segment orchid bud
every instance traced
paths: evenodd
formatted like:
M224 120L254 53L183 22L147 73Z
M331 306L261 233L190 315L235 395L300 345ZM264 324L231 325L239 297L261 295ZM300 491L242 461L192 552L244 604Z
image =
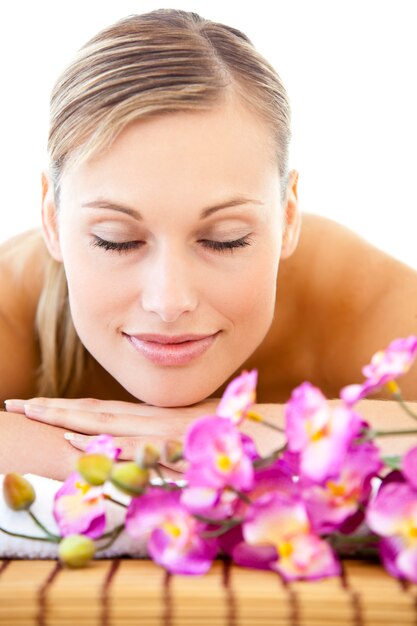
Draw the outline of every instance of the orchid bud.
M96 486L103 485L109 477L110 475L113 464L112 460L105 454L97 453L87 453L89 454L84 454L78 459L77 470L87 483Z
M27 509L32 505L35 500L36 496L34 489L30 482L22 476L16 473L10 473L5 475L3 483L3 490L5 501L10 508L17 511Z
M135 461L137 465L141 468L152 468L156 466L160 458L160 453L158 449L150 443L143 445L137 450L135 457Z
M182 442L175 440L168 440L165 444L164 455L165 453L165 458L168 463L175 463L183 458L183 446Z
M59 544L58 551L59 559L68 566L74 568L83 567L94 557L96 549L95 543L88 537L79 534L76 534L65 537Z
M146 487L149 483L150 474L148 469L139 467L135 462L129 461L124 462L120 462L114 465L112 470L110 479L113 485L117 487L122 492L132 496L141 495Z

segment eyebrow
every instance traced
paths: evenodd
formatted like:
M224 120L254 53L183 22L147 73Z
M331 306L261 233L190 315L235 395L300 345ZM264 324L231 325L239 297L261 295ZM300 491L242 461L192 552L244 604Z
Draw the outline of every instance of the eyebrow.
M82 207L115 210L126 214L139 221L144 219L140 212L135 209L99 197L98 199L88 202L82 204ZM200 215L200 219L205 219L217 211L223 209L250 203L252 204L263 205L264 203L254 199L239 196L239 197L229 199L210 207L204 208Z

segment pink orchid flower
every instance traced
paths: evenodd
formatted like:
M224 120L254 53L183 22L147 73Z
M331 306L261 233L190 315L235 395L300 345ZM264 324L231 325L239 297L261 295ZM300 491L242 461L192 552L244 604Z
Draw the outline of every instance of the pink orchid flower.
M216 411L217 416L229 419L235 424L241 423L250 407L256 402L257 369L250 372L244 371L241 375L232 380L224 392Z
M221 520L227 518L232 517L240 500L237 494L227 489L219 490L213 487L199 486L194 487L190 486L183 489L180 498L182 505L191 513L200 515L215 520Z
M417 447L413 447L405 454L402 460L401 466L403 475L411 486L417 491Z
M205 416L194 421L188 429L185 436L184 451L184 457L190 464L184 476L190 486L209 487L220 489L227 487L238 489L250 489L253 483L253 467L250 455L251 446L248 445L248 437L242 438L241 434L231 421L215 416Z
M316 482L320 482L331 476L337 474L341 467L345 456L351 442L360 432L364 424L360 416L344 406L331 407L320 390L307 381L292 391L291 397L285 408L285 428L288 444L288 450L292 453L299 453L299 470L301 475Z
M362 372L366 379L362 384L349 385L341 389L340 396L348 406L352 406L361 399L378 390L398 377L408 372L417 354L417 336L410 336L406 338L399 338L390 343L388 347L384 350L379 351L371 358L371 363L363 367Z
M211 564L217 553L218 545L216 538L205 538L200 535L208 527L193 517L181 503L178 491L163 491L157 488L151 488L141 497L132 499L126 515L126 530L132 537L143 538L147 539L148 552L153 559L172 573L181 574L204 574L210 569Z
M363 513L357 515L370 498L371 490L371 480L380 470L383 466L378 449L372 442L366 442L360 445L355 445L348 451L338 474L328 479L322 484L316 484L309 481L301 481L300 487L307 510L315 532L326 533L341 529L345 532L351 532L363 521Z
M242 527L244 540L252 551L252 564L250 560L250 551L245 551L246 565L256 567L258 562L254 548L259 547L264 558L270 556L269 568L278 571L286 580L313 579L337 575L340 573L340 566L335 555L329 545L319 537L313 533L306 509L301 498L277 492L264 495L251 505ZM275 548L275 557L273 560L271 551L267 551L268 546ZM239 548L242 556L242 544Z
M382 537L380 544L380 555L384 566L391 575L400 578L404 577L417 584L417 491L408 483L401 480L383 483L373 501L368 505L366 519L369 528Z
M105 502L103 494L103 487L93 487L87 484L78 473L74 472L67 479L56 493L54 499L53 513L61 534L61 536L65 537L72 534L82 534L92 538L99 538L104 531L106 523L105 508Z

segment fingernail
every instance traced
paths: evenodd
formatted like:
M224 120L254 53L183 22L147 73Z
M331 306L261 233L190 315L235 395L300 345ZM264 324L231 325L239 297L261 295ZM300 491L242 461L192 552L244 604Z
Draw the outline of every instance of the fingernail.
M4 401L4 404L7 411L24 411L24 400L13 399L9 399Z
M67 440L77 442L83 442L86 438L86 436L78 434L71 432L65 432L64 434L64 438Z

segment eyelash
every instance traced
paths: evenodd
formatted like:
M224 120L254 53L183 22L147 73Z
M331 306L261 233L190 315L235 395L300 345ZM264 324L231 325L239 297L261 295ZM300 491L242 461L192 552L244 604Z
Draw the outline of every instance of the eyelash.
M223 242L207 240L201 240L207 248L220 252L230 251L232 253L235 248L243 247L251 245L250 237L248 236L232 241L223 241ZM115 251L120 253L130 251L128 250L138 248L141 242L134 241L117 243L104 240L94 235L91 245L94 247L101 247L108 251Z

